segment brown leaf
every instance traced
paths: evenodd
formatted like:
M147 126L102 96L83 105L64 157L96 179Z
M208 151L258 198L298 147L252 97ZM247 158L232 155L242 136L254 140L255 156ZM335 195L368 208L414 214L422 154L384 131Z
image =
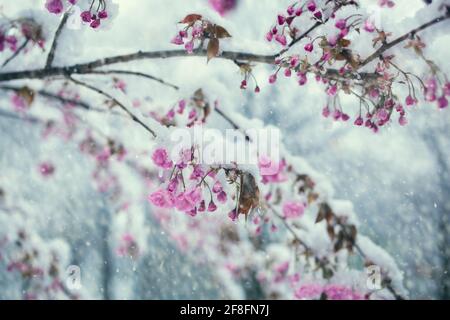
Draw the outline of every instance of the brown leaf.
M344 47L348 47L351 43L351 41L343 38L341 39L340 39L338 43L340 45L338 46Z
M211 38L208 43L207 52L207 60L208 62L213 58L217 56L219 52L219 40L216 38Z
M221 26L217 25L215 27L215 36L220 39L222 38L226 38L231 37L231 36L226 29Z
M189 14L182 20L178 23L192 24L196 22L197 21L202 19L202 16L198 14Z
M309 204L310 204L317 200L319 196L317 193L313 192L309 192L307 197L308 203Z
M315 223L317 223L325 219L326 219L328 223L332 218L333 217L333 213L330 207L327 203L321 203L319 209L318 215Z
M35 96L35 91L26 86L25 86L23 87L17 91L17 93L26 103L28 107L33 103Z
M327 228L327 232L331 240L334 240L335 236L335 234L334 227L330 225L328 225Z
M259 203L260 193L254 177L249 173L243 172L241 175L241 185L239 199L239 207L238 214L244 214L247 220L248 215L251 209L258 207Z

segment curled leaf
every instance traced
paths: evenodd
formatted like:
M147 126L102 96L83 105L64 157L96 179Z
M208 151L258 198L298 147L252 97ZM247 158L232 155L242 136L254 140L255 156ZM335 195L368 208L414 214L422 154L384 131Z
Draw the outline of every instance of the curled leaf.
M17 95L21 97L24 100L28 107L33 103L35 96L35 91L26 86L24 86L17 91Z
M241 175L241 185L239 199L239 211L238 209L239 214L244 214L247 220L249 212L254 208L258 207L259 203L260 193L254 177L250 173L244 172Z
M202 19L202 16L198 14L189 14L182 20L178 23L193 24L197 21Z
M222 38L226 38L231 37L231 36L226 29L221 26L217 25L216 24L214 29L215 33L215 36L220 39Z
M207 50L207 60L208 62L213 58L217 56L219 52L219 41L217 38L213 38L209 40Z

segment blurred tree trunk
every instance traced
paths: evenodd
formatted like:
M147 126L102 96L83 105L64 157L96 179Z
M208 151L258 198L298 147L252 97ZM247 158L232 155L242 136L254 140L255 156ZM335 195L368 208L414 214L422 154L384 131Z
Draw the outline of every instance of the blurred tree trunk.
M438 137L446 137L444 130L435 130L438 132L428 132L424 134L424 140L427 144L436 158L436 162L438 169L438 174L439 184L436 188L438 192L435 193L438 213L439 245L439 252L441 255L441 268L439 276L439 284L440 292L439 297L446 300L450 299L450 198L450 168L447 157L442 146L438 141Z

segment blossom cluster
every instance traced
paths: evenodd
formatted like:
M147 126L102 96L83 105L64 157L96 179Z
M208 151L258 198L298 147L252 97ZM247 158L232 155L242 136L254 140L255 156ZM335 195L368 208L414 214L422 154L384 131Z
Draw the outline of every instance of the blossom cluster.
M327 99L327 103L322 110L322 115L335 121L347 122L352 118L343 108L339 98L340 94L353 95L359 102L359 110L352 120L355 126L363 126L375 132L395 120L402 126L408 124L406 110L418 103L418 94L417 85L422 87L425 101L436 101L439 109L448 107L448 90L449 84L446 75L441 74L438 67L431 61L424 58L423 50L426 46L417 35L412 38L406 48L413 48L419 57L423 58L431 70L432 76L426 81L410 72L404 71L394 61L395 56L391 55L381 56L380 61L376 63L372 73L361 74L359 70L367 64L358 53L352 50L349 35L356 36L363 36L360 30L364 30L368 35L373 34L372 40L374 49L380 48L391 34L377 29L370 18L365 18L361 15L353 14L343 17L338 14L339 9L345 4L336 2L328 17L324 19L322 13L331 8L318 9L315 1L298 1L287 8L286 14L278 14L277 23L265 36L268 41L274 40L284 46L288 44L286 34L291 38L289 47L296 43L304 40L303 53L280 57L275 60L276 70L268 79L270 85L275 83L281 71L285 77L290 77L295 73L299 85L303 87L308 81L308 75L312 74L317 82L323 84ZM319 35L313 38L309 34L311 29L303 34L299 33L293 22L307 11L312 18L320 22L317 26L333 22L334 31L327 35ZM408 88L409 94L403 99L393 91L395 83L402 83ZM391 1L380 1L380 5L390 7L395 4ZM317 28L313 24L312 31ZM335 69L328 69L329 65Z
M91 2L88 10L83 11L80 16L82 21L89 24L90 27L94 29L100 27L102 20L108 19L108 13L106 4L106 0L91 0ZM56 14L61 14L65 9L65 4L63 0L47 0L45 6L47 10L51 13ZM67 5L73 5L77 4L78 0L67 0Z
M166 172L172 172L167 180L167 184L165 188L161 188L150 194L149 201L154 205L161 208L173 208L186 213L192 216L205 212L213 212L217 210L217 203L222 204L226 203L228 199L226 188L221 181L217 179L218 168L207 168L196 163L193 150L187 149L182 151L178 160L173 161L169 158L168 151L163 148L158 148L153 152L152 159L154 164ZM209 195L204 197L203 188L207 189ZM191 174L186 175L187 171Z
M35 44L41 48L43 48L45 40L43 36L41 26L35 22L32 18L26 18L24 19L11 20L7 19L0 19L0 53L8 50L14 53L25 48L28 43Z

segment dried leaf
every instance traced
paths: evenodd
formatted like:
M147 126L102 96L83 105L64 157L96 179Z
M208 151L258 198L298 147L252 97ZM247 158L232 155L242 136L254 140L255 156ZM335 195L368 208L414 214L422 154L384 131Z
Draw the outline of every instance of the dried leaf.
M35 96L35 91L26 86L25 86L23 87L17 91L17 93L26 103L28 107L33 103Z
M239 214L245 214L246 220L251 209L258 207L259 203L260 193L254 177L249 173L243 172L241 175L241 183L239 199Z
M215 27L215 36L220 39L223 38L227 38L231 37L231 36L226 29L221 26L217 25Z
M338 46L344 47L348 47L351 43L351 41L347 39L341 38L343 39L340 39L338 43L340 45Z
M217 38L213 38L209 40L207 50L207 60L208 62L213 58L217 56L219 52L219 41Z
M330 207L327 203L324 203L320 204L318 215L315 223L317 223L325 219L326 219L328 223L333 217L333 213Z
M180 21L180 23L191 24L195 23L197 21L202 19L202 16L198 14L188 14L184 19Z

